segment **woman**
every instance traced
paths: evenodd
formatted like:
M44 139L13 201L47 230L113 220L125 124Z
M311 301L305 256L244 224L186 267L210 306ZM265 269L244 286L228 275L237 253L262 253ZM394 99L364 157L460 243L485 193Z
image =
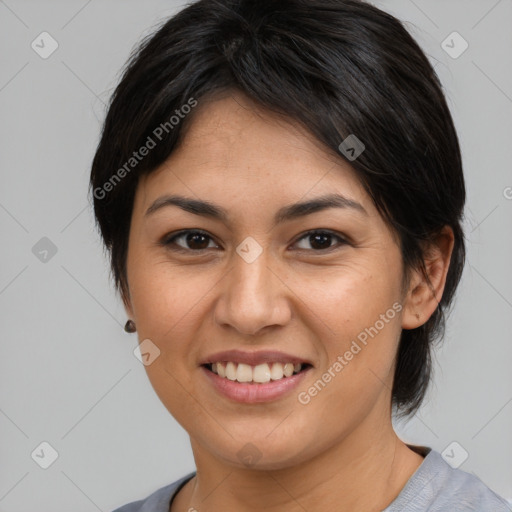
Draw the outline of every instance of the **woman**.
M189 434L197 470L141 501L123 506L117 512L262 510L311 511L506 511L507 504L474 476L451 468L435 450L403 443L392 429L392 412L408 417L419 408L431 377L431 344L442 332L445 317L463 270L465 249L461 221L466 196L458 140L437 76L419 47L396 19L369 4L354 0L292 0L288 1L200 0L186 7L146 40L132 57L112 99L90 175L96 218L110 256L113 274L128 315L126 330L137 333L148 377L163 404Z

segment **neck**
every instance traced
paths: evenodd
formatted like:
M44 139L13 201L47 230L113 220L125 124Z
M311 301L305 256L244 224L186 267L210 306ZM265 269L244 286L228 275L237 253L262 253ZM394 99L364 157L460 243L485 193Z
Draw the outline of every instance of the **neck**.
M192 447L197 468L197 474L178 494L173 502L172 511L194 509L215 512L230 510L253 512L264 510L269 512L315 510L336 510L340 512L363 512L384 510L396 497L424 459L408 448L396 435L389 419L384 427L375 428L375 419L369 417L357 429L313 458L291 467L269 470L249 469L223 463L192 440Z

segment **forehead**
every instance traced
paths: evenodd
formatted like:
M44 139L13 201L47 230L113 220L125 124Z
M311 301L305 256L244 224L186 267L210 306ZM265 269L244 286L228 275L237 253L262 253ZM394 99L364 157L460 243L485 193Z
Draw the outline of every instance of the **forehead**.
M330 192L341 187L344 193L361 197L365 193L355 172L347 162L324 146L298 123L291 119L261 108L242 94L233 94L202 103L196 108L181 143L160 167L143 178L143 186L149 194L170 186L189 187L191 193L207 188L212 192L223 189L226 197L236 190L249 194L248 198L259 193L289 193L296 200L312 191Z
M233 156L240 156L241 152L245 158L259 156L258 160L273 156L278 157L285 156L293 161L306 158L309 154L311 159L322 159L332 164L341 161L340 157L321 144L318 140L305 130L299 122L291 118L263 108L242 93L231 93L205 102L194 111L192 120L179 149L183 150L192 147L196 148L200 146L202 152L225 154L228 150Z

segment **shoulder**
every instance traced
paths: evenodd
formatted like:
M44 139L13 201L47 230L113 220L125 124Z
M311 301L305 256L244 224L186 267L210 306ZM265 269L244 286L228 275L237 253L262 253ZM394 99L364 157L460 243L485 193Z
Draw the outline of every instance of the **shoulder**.
M436 465L444 478L439 479L434 486L438 493L438 499L439 504L435 503L439 510L462 511L470 511L491 510L494 512L511 512L512 508L507 502L488 487L477 477L459 469L452 468L442 457L438 452L432 452L436 460Z
M195 475L194 471L176 481L157 490L144 499L126 504L121 507L114 510L113 512L168 512L169 510L170 501L182 486Z
M512 512L512 508L506 501L491 490L477 477L462 470L453 468L444 460L440 453L429 449L424 461L410 479L398 497L384 512L396 512L404 510L415 512L427 511L432 512L463 512L491 510L495 512Z

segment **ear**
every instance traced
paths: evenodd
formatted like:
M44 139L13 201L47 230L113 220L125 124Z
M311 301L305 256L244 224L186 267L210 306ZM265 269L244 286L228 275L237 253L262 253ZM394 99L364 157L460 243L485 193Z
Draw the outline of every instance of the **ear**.
M402 329L414 329L424 324L436 310L443 293L454 244L454 236L453 231L449 226L445 226L434 240L430 241L424 248L424 259L428 280L420 269L411 270L408 289L404 302L404 309L402 317Z

